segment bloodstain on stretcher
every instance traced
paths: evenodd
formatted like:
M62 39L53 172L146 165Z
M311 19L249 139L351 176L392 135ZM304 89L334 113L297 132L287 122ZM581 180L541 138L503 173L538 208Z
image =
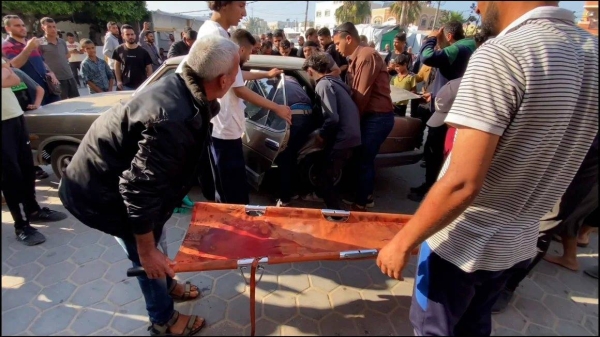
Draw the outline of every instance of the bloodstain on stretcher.
M327 219L319 209L310 209L266 207L263 215L257 216L247 214L246 206L208 203L196 203L193 212L191 224L175 259L174 272L184 272L233 269L238 268L238 260L268 257L268 264L340 259L340 252L370 249L381 249L402 227L410 219L409 215L352 212L340 222Z

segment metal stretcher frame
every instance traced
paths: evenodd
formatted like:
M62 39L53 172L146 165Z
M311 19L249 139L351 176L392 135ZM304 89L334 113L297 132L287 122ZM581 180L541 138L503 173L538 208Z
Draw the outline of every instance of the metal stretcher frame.
M375 259L378 252L402 227L412 217L408 215L358 212L280 207L251 206L209 203L195 203L190 226L175 259L176 263L173 268L175 273L239 269L245 282L250 286L252 336L255 330L254 299L257 270L263 270L265 265L326 260L346 260ZM132 268L127 271L127 276L138 276L144 273L143 268ZM244 271L250 267L250 281L245 280Z

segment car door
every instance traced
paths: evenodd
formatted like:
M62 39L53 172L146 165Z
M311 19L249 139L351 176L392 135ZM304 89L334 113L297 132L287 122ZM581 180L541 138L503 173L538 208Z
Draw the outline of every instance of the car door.
M279 153L285 149L289 135L289 128L286 122L273 112L261 107L255 105L249 102L245 102L246 106L245 111L246 122L244 135L242 137L247 176L249 182L257 191L261 184L266 173L272 166ZM288 105L285 93L284 76L282 75L275 79L263 79L247 81L246 86L254 92L261 96L278 104Z

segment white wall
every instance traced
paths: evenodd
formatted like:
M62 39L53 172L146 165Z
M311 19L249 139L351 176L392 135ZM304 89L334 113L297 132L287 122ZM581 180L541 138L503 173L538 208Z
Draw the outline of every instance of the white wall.
M315 29L326 27L330 29L334 28L337 24L335 16L335 11L342 5L342 1L326 1L322 2L318 2L315 6ZM328 11L329 16L325 16Z

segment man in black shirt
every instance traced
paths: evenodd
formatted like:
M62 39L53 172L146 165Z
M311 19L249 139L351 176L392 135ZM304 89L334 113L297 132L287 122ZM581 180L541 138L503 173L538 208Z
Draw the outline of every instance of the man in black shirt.
M136 33L130 25L122 25L121 30L125 43L115 49L112 58L115 62L115 73L117 80L117 86L118 90L135 90L153 73L152 64L152 60L148 52L136 43Z
M184 32L183 39L180 41L173 43L170 48L167 57L170 58L178 56L183 56L188 54L191 47L197 38L197 32L194 30L188 30Z
M298 51L297 49L292 47L290 41L286 40L285 40L280 43L279 48L279 52L281 56L285 56L298 57Z
M317 33L318 39L324 51L332 56L341 71L340 77L345 81L345 78L348 66L348 62L346 58L341 55L337 50L332 38L330 30L326 27L319 29Z

